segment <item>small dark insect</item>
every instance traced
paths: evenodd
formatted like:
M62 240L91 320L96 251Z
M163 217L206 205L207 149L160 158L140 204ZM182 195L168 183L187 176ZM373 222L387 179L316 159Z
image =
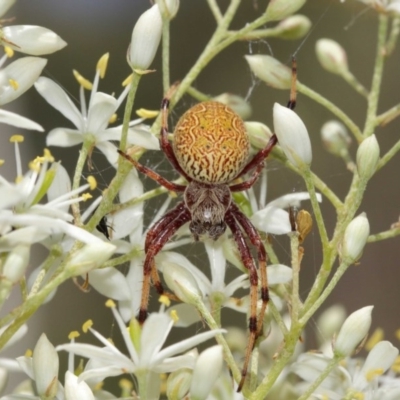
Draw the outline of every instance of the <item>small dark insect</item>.
M242 372L242 377L238 387L239 392L245 381L250 358L256 339L262 332L263 320L269 299L269 293L267 279L267 255L259 233L250 221L233 201L231 193L249 189L256 181L264 166L264 160L269 154L277 142L277 137L273 135L264 149L255 154L251 160L247 162L250 146L249 139L242 120L232 109L221 103L212 101L199 103L187 111L179 120L174 131L174 141L172 146L168 139L168 109L172 88L161 103L162 123L160 138L161 148L176 171L186 179L187 185L176 184L166 179L121 151L118 153L130 162L141 172L171 191L183 193L183 200L151 227L146 236L141 304L138 319L143 324L147 317L150 286L152 281L159 294L165 294L155 263L155 257L181 226L187 223L196 241L205 234L216 241L229 227L237 246L243 263L249 273L250 289L250 302L249 335ZM292 87L288 107L293 109L296 101L296 66L294 60L292 70ZM251 254L250 248L246 241L246 236L257 252L258 270ZM251 172L250 176L239 184L233 182ZM262 306L257 315L257 305L260 292Z

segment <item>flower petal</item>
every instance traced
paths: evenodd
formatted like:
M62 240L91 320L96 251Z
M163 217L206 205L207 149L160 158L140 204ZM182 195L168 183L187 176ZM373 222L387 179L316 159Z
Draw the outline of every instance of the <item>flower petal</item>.
M40 75L48 60L37 57L24 57L15 61L8 65L0 71L0 105L3 105L12 101L20 96L28 90L34 83ZM13 80L13 84L9 83Z
M78 399L83 400L96 400L90 388L85 381L78 381L78 377L71 372L67 370L65 377L65 400L74 400Z
M120 301L130 299L130 290L127 284L125 276L121 272L114 268L105 268L99 269L89 272L89 277L90 285L94 287L99 293L109 298Z
M83 122L81 114L77 108L73 103L64 90L60 86L50 79L45 77L41 77L35 82L35 87L44 99L67 118L76 126L78 130L83 130Z
M35 56L49 54L59 50L66 46L67 43L59 36L51 30L39 26L25 25L16 25L12 26L7 26L2 28L4 37L15 45L9 44L7 45L17 51Z
M74 146L83 142L83 135L78 131L73 129L63 128L55 128L49 132L46 138L46 146L69 147Z
M110 119L114 113L116 109L117 101L114 97L104 93L98 92L93 96L88 113L87 132L84 133L90 133L95 134L99 131L104 130L108 125Z
M42 132L44 131L43 127L38 124L35 122L29 119L12 112L2 109L0 111L0 123L4 123L10 125L20 128L40 131Z

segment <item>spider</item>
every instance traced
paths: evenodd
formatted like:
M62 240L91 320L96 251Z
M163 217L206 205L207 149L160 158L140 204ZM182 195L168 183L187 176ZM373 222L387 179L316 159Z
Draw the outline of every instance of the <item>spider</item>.
M151 178L170 191L183 193L183 200L167 213L149 229L145 241L145 255L141 303L138 318L142 325L147 318L149 296L151 281L160 295L165 293L155 263L155 257L181 226L187 223L196 242L204 235L216 240L229 228L239 251L243 263L249 274L250 288L250 303L249 334L238 392L242 389L246 376L250 358L256 339L260 335L269 297L267 278L267 255L259 233L250 221L234 202L231 193L246 190L253 186L264 166L264 160L269 154L277 142L277 137L273 135L264 149L255 154L251 160L247 161L250 148L250 142L242 120L231 108L219 102L209 101L199 103L188 110L179 120L175 128L173 146L168 140L168 116L170 97L174 89L170 89L161 104L162 125L160 135L161 148L176 171L187 180L187 185L173 183L120 150L119 154L135 166L137 170ZM287 106L293 110L296 102L296 64L293 59L290 99ZM259 274L246 239L246 235L256 250L259 269ZM257 316L257 309L260 281L261 308ZM240 182L236 181L250 172L252 172L248 178Z

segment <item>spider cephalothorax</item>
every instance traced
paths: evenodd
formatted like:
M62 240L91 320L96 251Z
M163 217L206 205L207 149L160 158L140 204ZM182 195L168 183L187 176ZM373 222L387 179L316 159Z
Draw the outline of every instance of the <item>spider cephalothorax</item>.
M249 153L249 139L242 120L232 109L220 103L212 101L200 103L191 108L180 118L175 129L173 147L168 140L168 120L169 95L163 99L161 107L162 121L160 142L162 149L175 170L187 180L188 185L182 185L169 181L121 151L118 152L140 171L171 191L183 193L184 199L152 226L148 231L145 242L145 258L143 270L143 280L141 304L138 319L141 324L146 320L151 279L159 294L165 294L155 263L155 257L181 226L187 223L196 241L204 234L216 240L229 228L240 254L244 267L248 270L250 286L250 298L249 337L242 372L242 377L238 387L239 392L244 383L250 358L257 336L261 333L263 320L269 298L266 267L267 258L265 249L259 234L250 221L234 202L231 193L246 190L255 183L264 165L264 160L277 142L276 135L272 136L264 149L260 150L251 160L247 161ZM257 252L258 270L245 237ZM290 105L293 109L295 102L295 91L293 85ZM250 172L251 176L242 181L235 181ZM257 305L260 297L262 305L259 310ZM295 78L295 68L292 74Z

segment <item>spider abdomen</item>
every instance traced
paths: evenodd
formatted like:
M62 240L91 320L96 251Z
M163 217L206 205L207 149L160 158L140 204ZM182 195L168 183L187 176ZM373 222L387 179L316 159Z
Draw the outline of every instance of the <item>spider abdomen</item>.
M235 178L244 166L248 157L250 143L242 119L229 107L219 102L209 101L200 103L189 109L179 120L174 133L174 152L181 168L193 179L199 182L215 184L228 182Z

